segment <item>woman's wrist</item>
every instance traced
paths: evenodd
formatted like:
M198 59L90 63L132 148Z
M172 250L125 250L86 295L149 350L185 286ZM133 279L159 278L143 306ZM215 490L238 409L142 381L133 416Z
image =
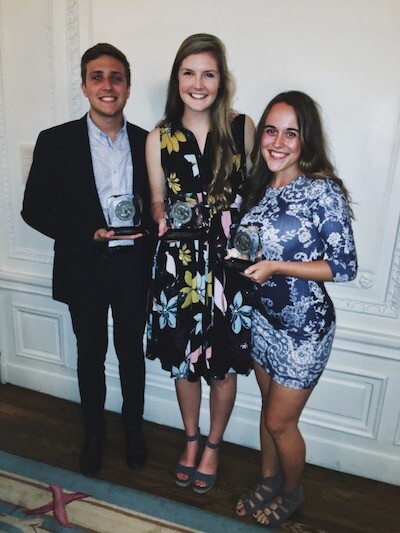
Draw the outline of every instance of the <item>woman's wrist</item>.
M165 220L165 217L164 202L156 202L152 203L152 213L154 221L159 225L161 221Z
M265 259L261 260L261 262L265 262L265 264L268 268L271 276L274 275L285 275L285 263L284 261L272 260Z

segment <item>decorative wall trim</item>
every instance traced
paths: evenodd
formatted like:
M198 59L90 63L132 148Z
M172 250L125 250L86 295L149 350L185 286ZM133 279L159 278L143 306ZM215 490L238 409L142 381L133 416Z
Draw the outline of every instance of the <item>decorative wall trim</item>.
M394 441L393 444L400 447L400 416L398 420L397 428Z
M82 112L80 82L80 61L79 38L79 2L75 0L66 0L65 4L66 10L66 21L67 35L66 50L68 62L69 96L69 104L71 119L80 118ZM53 254L47 254L39 250L17 247L13 219L10 186L10 177L6 166L4 174L4 181L9 249L9 256L15 259L46 264L52 264ZM55 63L53 11L53 0L48 0L45 26L47 35L48 50L49 96L49 106L51 110L52 122L55 126ZM5 144L5 123L2 119L0 110L0 137L4 146L0 146L2 160L5 166L8 159ZM0 108L2 104L1 99Z
M307 462L328 468L360 476L367 475L371 479L398 484L398 473L400 466L400 456L397 452L397 448L391 449L384 447L380 449L366 448L361 440L359 446L349 442L340 442L317 435L306 428L302 431L307 445ZM39 368L29 368L10 363L8 367L8 382L42 392L43 379L48 383L47 394L73 401L79 402L79 392L75 372L68 375L62 375L56 380L48 380L49 374ZM237 417L234 412L224 440L259 450L258 421L250 417L245 418ZM151 394L146 390L145 411L145 419L160 424L181 428L181 424L177 419L178 408L176 400L162 398L163 409L160 409L160 398ZM121 406L121 397L117 383L107 382L107 391L106 408L119 413ZM201 421L202 431L207 431L206 425Z
M15 235L12 222L12 207L10 189L8 158L6 139L6 127L5 110L3 76L3 56L1 52L4 51L3 33L0 30L0 157L1 171L3 179L4 202L5 210L6 224L9 248L11 249L15 248ZM0 0L0 21L4 20L2 13L2 3Z
M66 6L67 42L68 73L69 87L69 107L71 120L80 118L82 114L81 81L80 74L80 51L79 28L79 2L76 0L66 0Z
M353 328L341 327L337 327L334 342L334 349L375 357L390 359L400 362L400 336L397 336L384 333L366 331Z
M55 60L54 37L54 27L53 4L53 0L48 0L47 6L46 21L47 44L48 60L48 70L49 80L48 84L49 92L49 107L51 111L52 123L54 125L56 125L55 99L55 81L56 77L55 68Z
M18 248L16 241L14 215L19 212L21 208L13 209L11 191L11 184L9 171L7 162L8 158L7 148L5 143L6 131L4 117L4 112L1 108L4 108L3 94L0 94L0 119L1 159L4 160L3 171L3 182L5 201L5 208L7 219L7 232L9 248L9 258L18 259L43 263L50 263L51 259L40 252ZM45 25L47 38L47 50L48 72L49 80L48 84L49 92L49 108L51 111L52 123L55 124L55 97L54 93L55 69L53 30L53 0L48 0ZM2 80L0 64L0 80Z
M332 366L324 371L317 389L308 402L301 416L302 423L345 433L362 436L371 439L377 439L377 432L386 390L388 377L372 373L351 373L348 368L337 366Z
M51 277L37 276L26 275L2 270L0 273L0 290L8 290L11 292L21 292L33 295L44 296L51 296L52 282Z
M16 360L21 359L40 361L63 367L67 366L65 360L65 351L63 348L65 344L65 338L63 326L63 317L61 314L42 308L18 304L20 305L13 305L13 309L16 349ZM40 339L36 338L40 331ZM40 347L35 345L35 339Z
M53 253L47 254L43 251L27 249L27 248L20 247L16 253L10 254L10 257L21 260L35 262L43 264L51 265L53 262Z
M370 356L379 358L392 359L396 361L400 361L400 336L376 332L371 332L354 328L338 326L336 330L334 345L334 350L340 350L350 352L364 356ZM51 295L52 280L51 275L47 276L36 276L1 270L0 271L0 289L28 293L34 295ZM53 255L49 253L46 263L51 264Z
M362 271L360 270L358 274L358 280L360 285L363 289L367 289L372 288L375 284L376 280L376 276L372 272Z
M397 449L390 449L383 447L379 449L369 448L363 445L363 441L358 445L351 443L340 442L330 439L322 438L304 430L303 434L307 447L307 455L306 459L307 463L323 466L334 470L351 474L381 481L395 485L399 485L400 457Z
M387 288L384 300L382 303L365 300L337 298L333 296L334 303L337 309L349 311L361 314L375 315L390 318L398 318L400 309L400 223L397 228L390 271L388 278ZM360 284L363 289L369 289L373 284L371 280L375 277L374 274L367 272L362 272L358 279Z
M334 298L337 309L346 310L354 312L391 318L398 318L400 313L400 223L398 223L394 245L391 265L387 283L387 287L383 303L372 302L365 300ZM383 205L388 205L392 196L393 187L400 160L400 107L397 114L396 128L394 134L394 140L392 146L388 172L385 182L385 189ZM376 273L361 270L358 275L357 279L359 284L362 289L368 289L375 285ZM384 216L381 220L382 224L380 234L384 233L386 219ZM376 255L379 257L379 251L375 251Z

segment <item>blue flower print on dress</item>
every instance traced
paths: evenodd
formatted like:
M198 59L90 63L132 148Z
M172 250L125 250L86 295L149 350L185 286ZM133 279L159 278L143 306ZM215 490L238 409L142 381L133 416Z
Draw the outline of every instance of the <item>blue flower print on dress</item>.
M176 327L176 320L178 300L178 295L173 297L168 301L164 291L162 291L160 297L160 303L156 303L156 309L160 316L159 320L160 328L163 329L168 324L169 327Z
M252 310L251 306L247 305L243 305L243 296L241 292L237 292L230 307L232 315L231 320L232 329L236 334L240 332L242 328L242 326L248 329L251 327L251 318Z
M190 361L188 360L184 360L179 367L173 366L172 365L171 372L171 377L175 378L176 379L187 379L187 377L189 373L189 369Z
M306 322L307 312L312 303L312 299L302 296L300 301L295 302L291 305L285 306L282 310L280 315L282 320L288 327L301 329Z
M202 333L203 325L202 327L202 322L203 314L201 313L196 313L198 314L194 315L194 319L196 322L195 331L195 335Z
M149 318L146 325L146 336L147 340L151 339L152 327L153 320L153 316L150 314Z

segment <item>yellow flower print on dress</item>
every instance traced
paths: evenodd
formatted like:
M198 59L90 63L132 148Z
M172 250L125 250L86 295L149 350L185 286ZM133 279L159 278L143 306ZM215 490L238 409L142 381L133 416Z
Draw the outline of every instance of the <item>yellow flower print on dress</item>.
M241 154L236 154L233 156L232 163L236 171L239 171L241 164Z
M168 185L174 194L176 194L181 191L181 187L179 178L176 177L176 173L174 172L173 172L167 177L167 181Z
M208 273L207 280L207 295L210 299L213 295L213 275L211 271Z
M183 245L179 250L179 258L184 266L187 266L192 260L191 255L191 251L188 249L187 244L183 244Z
M171 128L168 126L160 128L161 142L161 149L167 148L168 153L170 154L174 151L175 152L179 152L179 142L186 142L186 137L181 131L177 130L175 132L172 136L171 132Z
M186 271L184 278L187 285L180 290L181 293L186 294L185 300L181 307L182 309L194 304L201 302L203 304L205 304L206 288L206 281L205 276L202 276L198 271L194 277L190 271Z

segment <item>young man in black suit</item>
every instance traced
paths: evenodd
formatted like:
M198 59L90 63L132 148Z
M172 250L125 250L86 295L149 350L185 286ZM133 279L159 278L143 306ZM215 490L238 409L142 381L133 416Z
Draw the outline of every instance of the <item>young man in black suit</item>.
M85 52L81 61L82 89L90 104L90 111L82 118L41 132L38 138L24 197L22 217L33 228L54 239L53 298L68 304L78 348L78 378L86 437L80 458L80 472L92 476L100 469L105 432L104 409L106 390L104 365L108 342L108 311L110 306L113 318L113 338L118 361L123 402L122 417L127 443L127 464L134 469L142 467L146 463L147 451L142 429L145 371L142 342L145 320L145 303L151 268L152 239L141 234L119 237L107 229L107 207L111 196L121 194L134 194L142 197L144 225L151 228L149 189L145 161L146 131L126 121L122 111L130 94L130 67L125 55L111 44L99 43Z

